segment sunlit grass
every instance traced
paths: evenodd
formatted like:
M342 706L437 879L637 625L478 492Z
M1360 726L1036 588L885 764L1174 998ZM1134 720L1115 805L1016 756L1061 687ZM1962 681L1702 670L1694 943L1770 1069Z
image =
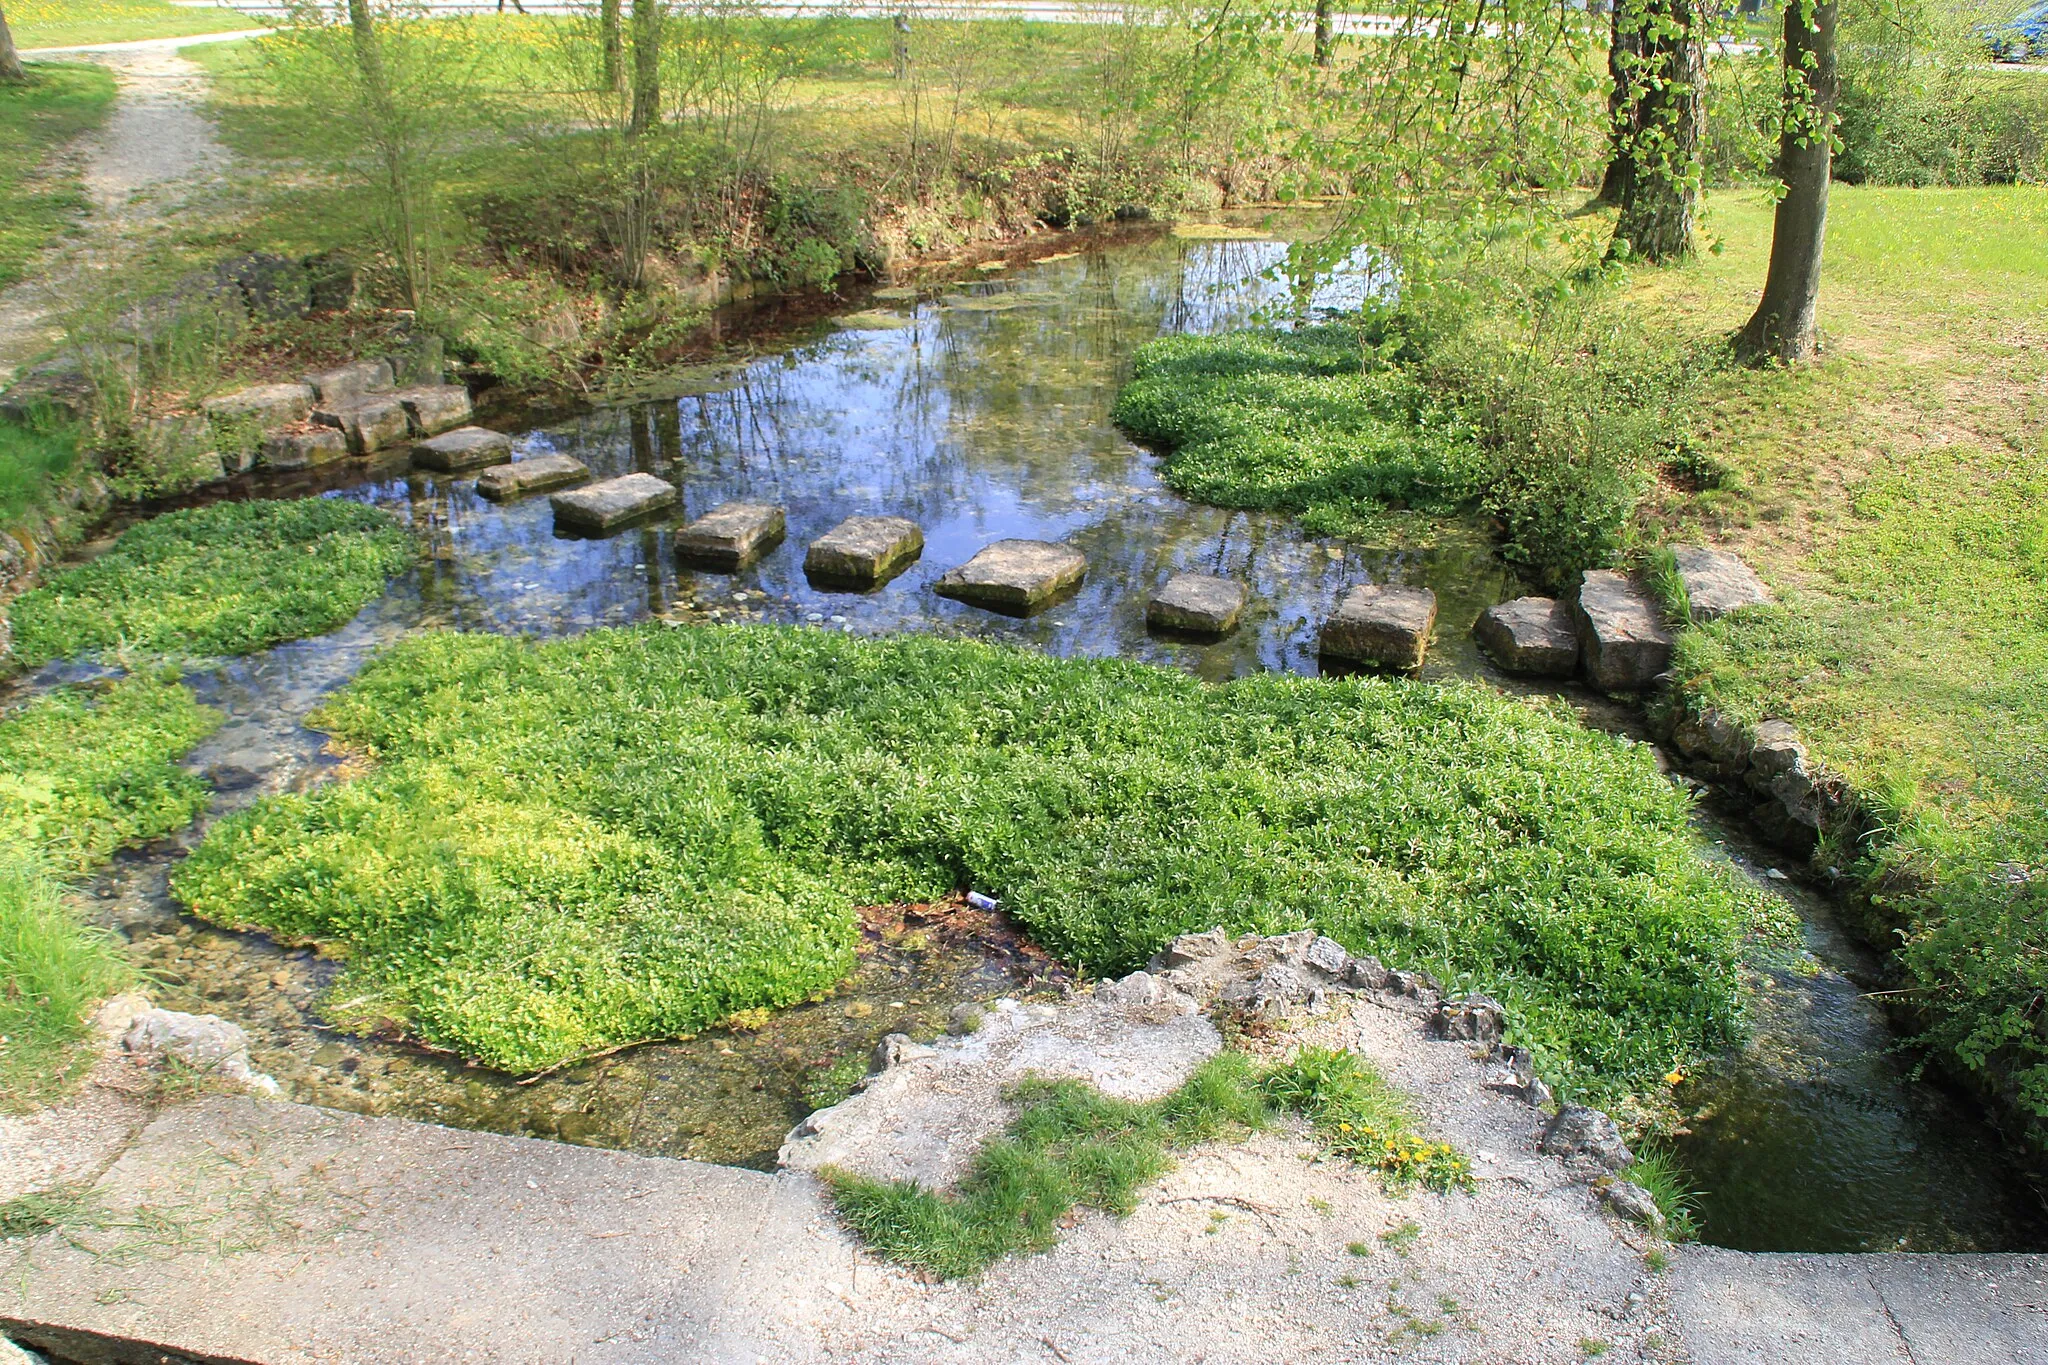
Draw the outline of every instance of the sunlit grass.
M68 142L103 122L116 94L113 74L99 66L38 63L31 67L31 79L25 84L0 84L0 202L0 288L19 280L31 259L83 213L88 201L74 168L55 159Z

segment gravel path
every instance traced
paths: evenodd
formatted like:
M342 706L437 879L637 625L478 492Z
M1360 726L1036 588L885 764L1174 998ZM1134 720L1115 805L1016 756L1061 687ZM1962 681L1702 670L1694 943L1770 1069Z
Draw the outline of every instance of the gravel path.
M68 247L52 250L31 277L0 294L0 383L62 339L59 317L97 261L106 260L139 230L162 220L196 193L219 183L231 160L198 108L206 86L202 68L178 55L170 39L158 43L80 52L113 68L121 88L109 122L75 149L92 205L85 238Z

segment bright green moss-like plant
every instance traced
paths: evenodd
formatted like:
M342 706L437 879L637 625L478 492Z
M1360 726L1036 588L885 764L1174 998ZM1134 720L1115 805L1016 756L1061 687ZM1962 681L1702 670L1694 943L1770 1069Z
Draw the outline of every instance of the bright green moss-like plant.
M398 1020L429 1041L512 1070L546 1066L593 1049L698 1030L743 1009L784 1004L826 989L850 966L854 907L986 886L1051 950L1098 973L1129 971L1177 934L1214 927L1277 933L1313 925L1349 947L1485 988L1503 1000L1552 1082L1601 1094L1655 1083L1673 1061L1724 1047L1738 1028L1736 957L1756 904L1693 852L1686 799L1658 776L1646 750L1586 730L1564 713L1473 687L1264 675L1216 688L1172 670L1113 660L1072 660L925 636L870 641L803 629L644 627L539 644L474 634L416 636L374 663L315 720L377 763L362 779L269 800L221 823L177 875L177 892L204 917L341 948L350 962L337 1015Z
M345 623L382 591L388 578L409 566L415 553L409 536L381 510L339 499L223 503L165 514L127 530L105 555L54 577L11 604L15 656L28 667L97 650L125 649L145 654L204 656L246 654L286 640L326 633Z

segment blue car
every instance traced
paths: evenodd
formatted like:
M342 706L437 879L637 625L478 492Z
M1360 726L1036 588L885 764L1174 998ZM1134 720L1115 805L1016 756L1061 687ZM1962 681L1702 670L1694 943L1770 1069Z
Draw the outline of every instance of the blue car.
M2036 0L2011 21L2001 25L1986 25L1979 30L1986 43L1992 58L1998 61L2024 61L2048 58L2048 0Z

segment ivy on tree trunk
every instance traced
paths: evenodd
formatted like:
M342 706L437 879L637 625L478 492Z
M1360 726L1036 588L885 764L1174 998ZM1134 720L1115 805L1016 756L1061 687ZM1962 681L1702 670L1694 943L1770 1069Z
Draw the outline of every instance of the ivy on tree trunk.
M1810 358L1817 348L1816 321L1839 89L1835 42L1838 13L1837 0L1788 0L1783 23L1784 104L1779 157L1783 194L1777 202L1767 279L1757 310L1738 336L1739 349L1756 359L1796 362Z
M1704 34L1706 21L1702 0L1619 0L1616 30L1635 34L1636 49L1624 45L1610 60L1626 78L1626 115L1623 125L1628 155L1628 175L1622 187L1614 241L1616 253L1661 263L1691 255L1701 192L1700 150L1704 132L1706 71Z

